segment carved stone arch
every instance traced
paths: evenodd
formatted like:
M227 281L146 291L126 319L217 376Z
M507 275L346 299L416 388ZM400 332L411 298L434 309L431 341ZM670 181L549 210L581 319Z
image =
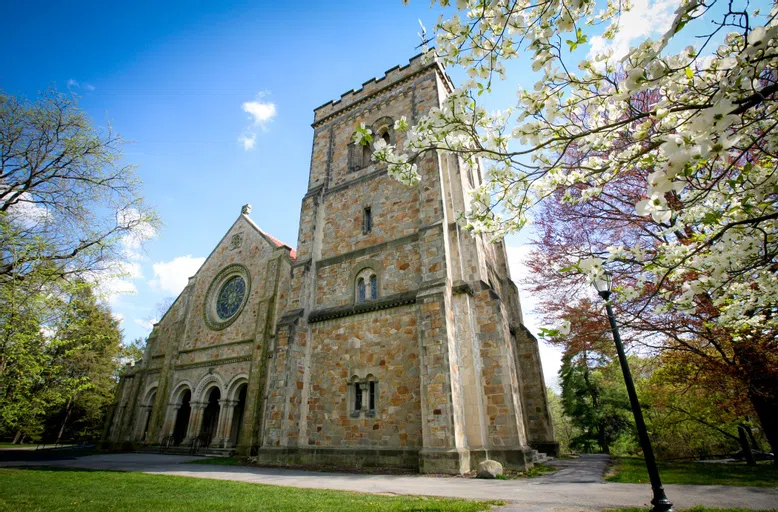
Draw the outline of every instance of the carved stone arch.
M187 390L189 390L191 394L193 388L190 382L185 380L178 383L174 388L170 396L171 396L170 403L173 404L179 404L184 392Z
M383 138L384 134L388 134L389 144L396 144L396 136L394 128L394 120L388 116L384 116L375 121L372 125L371 128L375 142L379 138Z
M212 387L218 387L221 395L224 396L225 384L221 376L215 372L213 373L209 373L200 380L194 393L193 392L192 402L200 402L204 401L204 393Z
M382 296L382 277L384 272L383 265L378 260L372 259L367 259L356 264L353 268L349 276L349 284L351 288L351 300L352 304L357 304L356 287L356 280L358 275L365 269L372 269L376 275L377 287L377 297Z
M248 384L248 374L244 373L241 373L232 378L226 387L226 391L225 398L232 400L238 400L238 391L240 387L244 384Z
M152 406L154 405L150 401L151 396L158 391L159 385L158 381L155 381L147 386L142 396L143 398L141 405Z

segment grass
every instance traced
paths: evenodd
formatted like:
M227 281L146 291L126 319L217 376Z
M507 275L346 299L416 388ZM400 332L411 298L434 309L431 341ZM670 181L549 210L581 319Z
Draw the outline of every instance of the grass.
M743 464L730 464L687 462L675 462L659 462L658 466L661 478L663 484L729 485L734 486L778 487L778 469L771 463L760 464L756 467L750 467ZM629 483L650 483L643 458L617 458L605 479L612 482Z
M776 508L770 511L762 511L750 509L735 508L721 509L710 508L699 506L696 507L685 509L681 512L775 512ZM606 512L646 512L650 509L644 508L624 508L622 509L614 509L603 511Z
M525 478L532 478L556 472L558 469L545 464L540 463L536 464L524 471L520 471L504 470L504 474L497 476L497 479L506 480Z
M473 501L411 496L384 496L337 491L303 489L197 478L120 472L75 470L54 468L24 469L0 469L0 511L45 511L60 510L140 512L144 511L231 512L245 511L258 512L285 512L308 511L332 512L381 511L433 512L438 511L469 512L484 511L504 503L496 501Z

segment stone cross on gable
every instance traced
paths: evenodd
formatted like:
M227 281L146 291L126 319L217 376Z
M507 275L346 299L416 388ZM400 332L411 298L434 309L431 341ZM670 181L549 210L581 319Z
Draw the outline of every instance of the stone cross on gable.
M241 209L241 213L245 215L249 215L251 211L252 208L251 204L244 204Z

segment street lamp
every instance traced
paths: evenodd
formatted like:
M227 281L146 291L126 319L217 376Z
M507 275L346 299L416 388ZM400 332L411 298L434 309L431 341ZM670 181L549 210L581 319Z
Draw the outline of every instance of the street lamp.
M635 420L641 446L645 459L653 493L652 506L652 512L672 512L672 505L667 498L662 485L652 448L638 400L627 359L624 351L612 308L609 301L612 289L612 274L606 270L601 278L595 279L594 285L598 292L605 302L608 317L631 405L632 410Z

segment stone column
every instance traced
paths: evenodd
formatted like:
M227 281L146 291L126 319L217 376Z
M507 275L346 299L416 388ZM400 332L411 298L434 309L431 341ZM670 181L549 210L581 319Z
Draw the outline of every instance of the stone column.
M144 428L147 420L151 412L152 407L147 405L142 405L139 407L142 412L138 415L135 427L135 431L133 435L134 439L138 441L143 441Z
M231 439L231 433L233 420L234 410L238 402L233 400L224 399L219 401L220 407L220 412L219 423L217 429L217 437L213 444L218 447L228 448L234 446L238 440Z
M190 404L191 408L190 417L186 436L182 444L189 444L199 435L203 413L208 403L200 402L193 402Z
M181 404L172 402L168 406L168 412L163 427L160 432L160 438L158 439L158 443L162 443L164 439L173 434L174 427Z

